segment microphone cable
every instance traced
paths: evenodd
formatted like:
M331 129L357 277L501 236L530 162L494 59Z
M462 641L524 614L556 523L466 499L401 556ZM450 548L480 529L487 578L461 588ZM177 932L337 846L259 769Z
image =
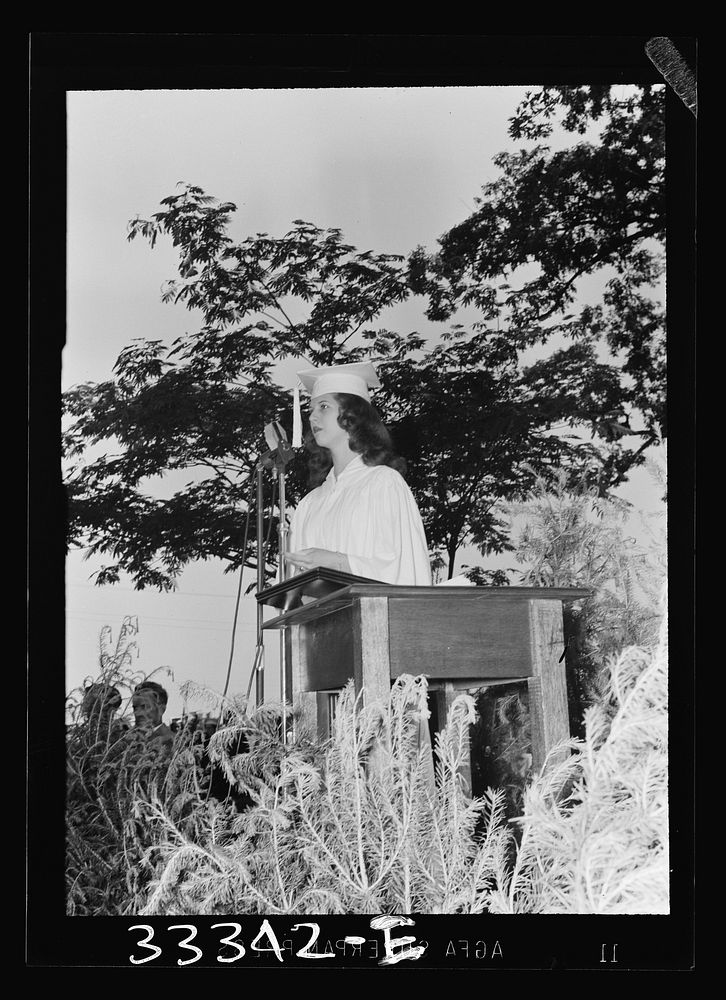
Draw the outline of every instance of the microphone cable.
M242 583L245 566L245 559L249 530L250 516L255 480L255 469L249 476L250 491L247 502L244 536L242 548L242 563L240 568L237 593L234 614L228 667L220 707L220 715L217 726L221 726L224 721L224 700L227 694L231 675L236 631L241 595ZM212 782L211 777L206 792L205 801L209 801L211 796ZM224 798L226 803L231 794L231 787ZM206 734L202 734L205 747L206 745Z

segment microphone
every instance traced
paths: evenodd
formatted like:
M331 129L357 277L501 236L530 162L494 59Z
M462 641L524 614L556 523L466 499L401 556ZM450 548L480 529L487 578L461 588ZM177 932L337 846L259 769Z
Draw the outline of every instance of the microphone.
M273 451L282 443L288 444L285 430L279 422L273 421L265 426L264 431L264 436L269 448Z
M264 436L269 450L260 457L260 464L267 468L275 468L279 471L283 471L285 466L295 457L294 451L289 444L285 430L279 422L274 421L265 425Z

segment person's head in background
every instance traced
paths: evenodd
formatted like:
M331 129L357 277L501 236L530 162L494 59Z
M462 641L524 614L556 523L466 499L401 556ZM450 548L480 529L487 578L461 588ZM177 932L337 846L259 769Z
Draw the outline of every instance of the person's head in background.
M153 681L144 681L135 687L132 698L132 705L137 728L152 729L161 724L163 715L167 705L168 697L166 690L159 684Z
M116 711L120 707L122 699L117 687L107 683L95 682L85 688L81 706L81 716L87 723L101 726L110 724Z

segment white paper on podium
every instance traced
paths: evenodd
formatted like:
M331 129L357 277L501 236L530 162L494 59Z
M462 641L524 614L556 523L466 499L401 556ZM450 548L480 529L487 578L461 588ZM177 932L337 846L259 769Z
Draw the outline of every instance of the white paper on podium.
M463 574L459 574L449 579L437 584L436 586L476 586L476 584L470 580Z

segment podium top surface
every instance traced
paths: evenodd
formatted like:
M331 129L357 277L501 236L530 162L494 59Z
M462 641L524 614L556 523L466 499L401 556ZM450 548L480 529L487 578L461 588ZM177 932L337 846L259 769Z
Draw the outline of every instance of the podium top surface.
M565 602L588 598L594 594L591 588L444 586L411 586L391 585L324 568L317 568L281 582L256 594L258 603L281 609L283 614L265 624L265 628L281 627L291 618L297 623L322 613L328 613L351 603L355 597L386 597L393 600L404 598L431 600L476 602L497 599L510 601L525 600L557 600Z
M360 577L340 571L319 567L297 575L256 593L258 603L288 610L303 605L303 597L310 599L318 599L354 584L361 584L369 586L387 586L379 581Z

